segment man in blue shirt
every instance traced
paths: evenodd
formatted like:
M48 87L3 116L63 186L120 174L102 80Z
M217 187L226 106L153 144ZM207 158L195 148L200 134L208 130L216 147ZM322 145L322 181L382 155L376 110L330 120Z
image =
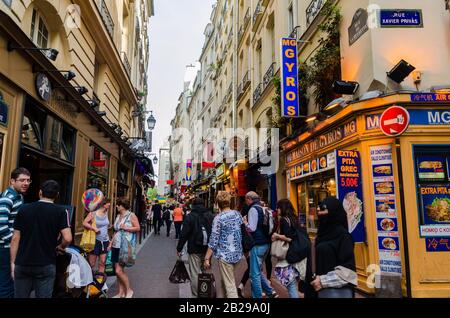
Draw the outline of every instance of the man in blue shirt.
M255 242L255 245L250 252L250 274L252 294L252 298L262 298L262 290L271 298L277 298L278 296L276 292L272 289L268 280L262 273L262 266L267 254L269 251L269 246L271 241L270 232L270 216L266 214L260 203L260 197L254 192L249 192L246 196L246 202L250 207L248 214L248 227L252 235Z
M0 298L14 298L14 283L12 279L10 256L10 247L14 229L14 222L18 212L24 201L23 196L28 190L31 183L31 174L26 168L18 168L11 173L10 185L0 196Z

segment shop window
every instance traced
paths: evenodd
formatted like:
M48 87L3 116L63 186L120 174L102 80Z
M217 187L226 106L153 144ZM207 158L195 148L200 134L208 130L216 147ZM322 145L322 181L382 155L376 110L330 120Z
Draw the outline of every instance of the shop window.
M52 157L61 159L73 163L74 155L75 131L61 121L48 114L32 103L26 103L25 113L22 126L22 143L44 152Z
M49 34L49 32L44 19L40 12L35 9L33 9L31 25L31 33L30 35L31 39L36 45L37 46L41 48L48 48Z
M436 146L421 146L419 147L414 147L414 158L418 198L420 209L420 217L421 225L427 227L438 225L450 227L450 146L442 147Z
M118 182L117 191L117 196L120 197L127 197L129 187L128 184L128 173L129 175L128 169L124 166L120 164L118 166L117 178Z
M22 129L22 142L35 148L40 149L42 148L42 141L41 128L38 123L25 116L24 119Z
M91 144L89 151L88 177L87 189L95 188L100 189L106 196L108 192L109 168L109 154L108 154L95 145Z

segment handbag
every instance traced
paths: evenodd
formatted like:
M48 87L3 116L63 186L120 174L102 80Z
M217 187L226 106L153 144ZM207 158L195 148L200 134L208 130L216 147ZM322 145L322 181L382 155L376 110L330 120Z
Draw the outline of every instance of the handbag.
M286 261L290 264L294 264L300 262L306 258L307 258L311 250L311 242L306 232L298 229L296 229L296 236L292 241L287 252L286 257Z
M198 274L198 291L197 289L198 298L216 298L216 285L214 275L211 273L203 273L205 272Z
M255 243L255 242L252 236L248 231L244 223L242 225L241 223L241 228L242 244L243 252L246 253L250 252L253 247L254 247Z
M278 260L285 260L290 245L289 242L284 241L280 240L275 240L277 241L272 242L271 249L271 256L276 258Z
M83 232L80 244L80 246L85 252L89 253L93 251L95 247L96 239L96 232L92 230L87 230L86 228ZM92 224L93 227L96 227L96 218L95 213L93 213Z
M286 255L289 249L290 245L290 243L286 241L281 240L277 240L272 242L271 247L271 256L276 258L279 261L286 260ZM280 230L279 226L276 232L276 233L280 234ZM287 218L288 223L290 224L289 220Z

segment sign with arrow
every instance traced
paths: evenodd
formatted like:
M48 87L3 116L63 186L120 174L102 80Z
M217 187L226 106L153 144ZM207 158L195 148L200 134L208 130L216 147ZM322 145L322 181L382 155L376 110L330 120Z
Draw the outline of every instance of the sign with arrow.
M392 106L385 111L382 115L380 119L380 128L384 134L390 137L398 136L404 133L408 129L410 122L410 117L409 113L405 108L398 106Z

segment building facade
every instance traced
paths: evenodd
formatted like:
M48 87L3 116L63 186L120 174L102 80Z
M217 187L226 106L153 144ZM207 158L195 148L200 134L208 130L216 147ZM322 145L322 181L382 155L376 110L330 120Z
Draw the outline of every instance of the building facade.
M448 124L450 52L448 46L450 13L447 0L425 4L421 1L320 1L283 0L219 1L214 6L210 22L205 31L205 43L200 59L202 66L191 100L190 119L198 118L202 125L201 134L192 137L197 144L194 159L195 173L189 190L205 196L211 202L215 191L222 189L232 192L238 205L247 190L255 190L272 205L280 198L288 197L297 209L300 220L313 238L318 226L317 206L326 196L338 196L346 206L350 229L355 240L355 250L360 291L387 296L431 297L445 297L449 295L450 285L448 268L444 266L449 260L450 212L446 203L450 200L449 183L449 128ZM280 119L279 86L282 37L297 40L300 107L297 113L300 118ZM409 114L410 126L403 134L387 136L381 132L381 114L392 106L401 106ZM278 170L264 175L264 165L257 160L265 149L268 136L262 128L279 128L280 148ZM256 127L255 136L246 134L239 140L227 138L223 130ZM221 160L239 150L239 143L244 145L245 157ZM330 89L336 80L346 81Z
M8 186L10 172L19 165L31 170L33 182L25 201L36 200L40 183L48 179L54 179L60 183L62 190L59 203L70 207L74 212L73 222L75 234L81 234L84 213L80 198L86 189L99 188L113 201L122 196L137 200L141 181L136 179L138 155L130 148L135 137L144 138L144 115L147 91L148 40L147 29L148 21L154 10L152 1L48 1L38 0L34 1L0 1L0 88L4 121L0 131L3 142L0 175L1 188ZM147 166L144 170L147 174L152 168ZM109 212L112 218L114 209Z

